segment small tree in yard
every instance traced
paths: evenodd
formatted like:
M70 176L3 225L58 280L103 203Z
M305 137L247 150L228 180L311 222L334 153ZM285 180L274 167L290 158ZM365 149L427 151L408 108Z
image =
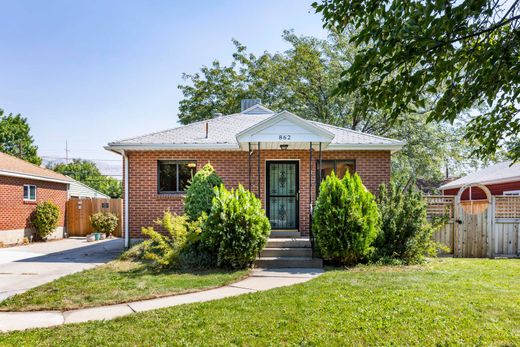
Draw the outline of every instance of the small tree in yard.
M380 216L373 196L363 185L357 174L351 176L348 172L342 181L333 173L320 184L320 190L313 216L313 229L319 250L324 259L346 264L354 264L362 260L367 259L373 249L371 245L379 233L380 227Z
M236 189L229 191L223 185L214 188L215 195L210 213L203 227L202 234L203 242L216 259L217 267L244 268L250 266L259 252L265 245L271 230L269 221L261 205L261 201L251 192L247 190L241 185Z
M215 171L213 167L208 163L200 170L195 174L187 191L184 206L184 210L186 214L191 220L195 220L200 217L204 213L209 214L212 206L212 200L215 195L213 188L221 185L222 181Z
M109 213L98 212L90 216L90 222L93 228L97 232L107 234L111 234L116 228L118 223L118 219L116 215Z
M379 235L375 243L376 251L373 258L377 261L390 262L402 262L406 264L418 263L422 261L426 255L434 256L437 249L437 245L432 239L432 233L435 231L436 227L428 222L426 211L426 204L420 192L416 191L411 188L405 191L399 188L394 182L387 186L381 184L378 202L382 218L382 231Z
M37 235L42 239L44 239L55 230L60 215L60 211L57 205L50 201L46 201L38 204L33 215L32 220L32 224L36 229Z

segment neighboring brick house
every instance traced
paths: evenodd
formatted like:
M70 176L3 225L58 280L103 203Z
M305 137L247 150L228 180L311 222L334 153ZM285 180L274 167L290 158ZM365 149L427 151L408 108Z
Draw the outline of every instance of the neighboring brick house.
M29 237L35 232L31 227L30 218L38 203L44 201L52 201L60 208L60 217L56 231L48 237L53 238L63 238L65 211L65 205L68 197L67 192L70 179L65 176L51 170L45 169L4 153L0 153L0 242L7 244L20 243L24 237Z
M402 148L402 142L303 119L286 111L275 113L257 103L239 113L198 122L164 131L110 143L105 149L121 154L124 162L125 212L125 235L139 238L141 227L150 225L167 209L180 214L183 210L184 192L193 174L209 161L229 189L240 184L254 192L261 200L272 225L273 234L290 236L308 235L311 207L315 200L317 183L334 169L341 177L346 171L357 172L368 189L375 193L379 184L388 182L391 174L391 153Z
M447 183L438 188L442 191L444 195L456 195L461 187L473 184L481 184L487 187L492 195L499 195L520 196L520 163L512 164L512 161L506 161L488 167ZM465 189L461 196L461 200L473 200L486 199L486 195L479 187L473 187L470 189Z

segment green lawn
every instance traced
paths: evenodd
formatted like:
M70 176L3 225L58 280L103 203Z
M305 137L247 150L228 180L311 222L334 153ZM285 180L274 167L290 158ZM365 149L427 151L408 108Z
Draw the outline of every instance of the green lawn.
M16 295L0 303L0 311L62 310L96 306L126 302L196 291L225 285L247 276L248 271L237 271L233 272L221 270L194 272L151 272L143 263L117 260L104 265L77 273L65 276L54 281L32 289L24 293Z
M421 267L359 267L352 270L330 271L316 279L303 284L211 302L180 306L137 314L110 321L86 323L0 335L0 345L46 345L51 346L100 345L224 345L264 346L269 345L333 346L344 345L391 345L450 346L454 345L505 346L520 345L520 260L495 260L441 259Z

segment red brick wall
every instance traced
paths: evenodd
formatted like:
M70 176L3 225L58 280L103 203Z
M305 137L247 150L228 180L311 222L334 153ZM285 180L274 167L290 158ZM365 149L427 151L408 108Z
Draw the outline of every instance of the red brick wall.
M0 176L0 230L12 230L30 228L30 218L31 214L35 209L37 203L44 201L51 201L58 205L60 209L60 218L57 226L64 226L65 205L67 200L67 185L62 183L49 182L12 177ZM27 202L23 200L23 184L30 184L36 186L36 202Z
M520 181L516 181L514 182L509 182L505 183L495 184L486 185L490 191L492 195L502 195L504 191L520 190ZM484 199L486 198L484 191L477 187L472 187L471 192L472 198L473 200ZM458 188L454 189L449 189L444 191L444 195L456 195L460 189ZM470 189L468 188L463 192L461 196L462 200L468 200L469 198Z
M157 190L157 160L196 160L198 170L209 161L221 177L228 188L237 186L240 182L248 189L248 155L246 151L134 151L127 153L129 160L129 225L131 237L141 237L140 228L144 226L151 226L154 220L160 217L163 211L168 209L179 214L183 212L183 195L158 195ZM352 159L356 161L356 170L366 187L375 193L380 183L388 182L390 178L390 151L324 151L321 159ZM309 228L309 150L262 150L260 155L261 183L260 197L265 205L265 180L266 160L299 160L300 188L300 231L304 234L308 234ZM256 150L251 157L251 191L258 193L258 160ZM315 200L315 189L316 175L314 163L318 158L318 152L314 150L313 157L312 184L312 199Z

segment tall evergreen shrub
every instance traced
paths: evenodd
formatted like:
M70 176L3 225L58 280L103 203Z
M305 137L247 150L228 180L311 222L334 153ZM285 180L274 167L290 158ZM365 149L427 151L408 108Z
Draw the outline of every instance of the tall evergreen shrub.
M209 215L212 205L212 200L215 195L213 188L222 185L222 180L215 171L213 167L208 163L200 170L195 174L188 188L184 204L184 210L186 215L192 220L197 220L204 212Z
M235 268L245 268L251 265L260 251L266 244L270 231L270 224L261 205L261 201L251 192L247 190L241 185L236 189L227 190L223 185L214 188L215 194L211 211L203 226L202 235L203 241L210 252L214 256L217 266Z
M333 172L320 184L320 190L313 215L313 230L319 250L324 259L346 264L354 264L368 258L372 250L371 245L379 233L380 227L380 217L374 197L363 185L359 176L347 173L341 181Z
M405 191L398 187L394 182L387 186L381 184L378 198L378 202L382 218L382 231L379 235L375 243L376 251L374 255L375 260L387 262L392 261L402 262L406 264L417 263L423 261L425 256L430 256L435 255L437 249L437 245L432 239L432 234L436 230L436 226L429 223L427 219L426 204L420 192L415 189L411 188Z

